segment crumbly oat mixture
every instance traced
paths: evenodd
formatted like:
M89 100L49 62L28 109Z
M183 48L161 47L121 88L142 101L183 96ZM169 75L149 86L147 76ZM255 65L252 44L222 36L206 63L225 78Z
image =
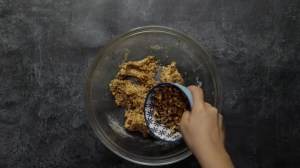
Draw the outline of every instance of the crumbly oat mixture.
M151 134L148 129L144 118L143 109L145 99L149 90L159 82L154 79L156 73L158 68L158 64L154 56L149 56L144 59L139 61L131 61L124 63L120 65L120 69L115 79L111 81L110 85L110 90L115 98L115 101L118 106L122 106L128 108L125 112L125 122L124 127L129 131L137 131L142 133L146 137ZM174 82L178 83L183 84L183 80L181 76L176 67L176 63L172 61L172 64L162 68L160 82Z
M182 84L184 83L184 81L176 66L176 62L172 62L171 64L167 66L162 68L162 73L161 71L160 78L161 82L170 82Z
M115 101L118 106L125 106L129 108L130 109L135 109L143 106L145 98L146 98L147 94L149 89L142 85L133 84L130 80L125 80L115 79L111 81L110 85L110 89L112 93L115 98Z
M166 127L170 128L172 133L178 132L179 130L179 126L182 115L184 111L188 109L188 102L186 98L178 88L169 86L160 86L154 93L154 104L156 111L154 112L154 116L157 120L157 121L162 123L166 125Z
M154 56L149 56L144 59L139 61L130 61L126 63L121 64L120 66L120 70L117 75L117 79L122 79L122 80L127 78L130 77L139 82L146 87L150 87L150 88L156 85L158 83L154 79L158 66L157 67L157 62Z

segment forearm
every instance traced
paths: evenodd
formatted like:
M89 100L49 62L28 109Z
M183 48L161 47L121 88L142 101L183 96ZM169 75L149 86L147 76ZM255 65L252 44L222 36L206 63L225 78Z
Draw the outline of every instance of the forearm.
M234 167L230 158L230 157L226 151L225 148L218 148L214 147L209 149L207 147L205 151L204 152L202 147L202 151L196 152L194 154L197 159L199 162L202 168L234 168ZM203 153L198 153L201 152Z
M189 88L192 93L194 102L191 112L187 111L183 113L183 115L181 119L180 128L183 134L185 142L189 148L193 153L202 167L205 168L234 168L230 158L224 146L225 136L223 126L223 119L222 115L218 112L217 108L214 107L208 103L204 102L203 90L198 87L190 86Z

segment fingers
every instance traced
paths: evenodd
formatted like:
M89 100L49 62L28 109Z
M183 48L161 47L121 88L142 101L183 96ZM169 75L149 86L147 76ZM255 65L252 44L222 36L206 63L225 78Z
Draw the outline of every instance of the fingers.
M182 116L180 123L180 130L182 131L183 135L185 131L188 124L189 124L190 120L190 116L191 112L189 111L185 111Z
M192 109L194 110L199 109L203 109L205 105L203 91L201 88L194 86L189 86L188 88L192 93L193 99L193 103L194 101Z
M205 101L205 106L208 107L212 107L212 105L206 102Z
M219 112L218 114L218 121L219 129L223 131L223 117Z
M222 114L218 114L217 118L218 116L217 120L218 118L218 127L221 139L222 139L223 143L225 143L225 133L223 121L223 117Z

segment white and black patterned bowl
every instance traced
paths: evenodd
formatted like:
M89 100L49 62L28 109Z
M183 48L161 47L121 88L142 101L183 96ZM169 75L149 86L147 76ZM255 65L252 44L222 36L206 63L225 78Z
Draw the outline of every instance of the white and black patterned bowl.
M156 138L161 139L165 141L171 142L175 142L181 140L183 135L179 132L172 133L170 129L168 128L163 124L157 121L154 115L155 108L154 103L154 93L159 87L164 86L176 87L177 88L185 95L189 103L189 107L191 108L193 103L192 95L189 89L184 86L177 83L159 83L159 84L152 88L149 92L146 98L144 106L144 114L146 122L148 128Z

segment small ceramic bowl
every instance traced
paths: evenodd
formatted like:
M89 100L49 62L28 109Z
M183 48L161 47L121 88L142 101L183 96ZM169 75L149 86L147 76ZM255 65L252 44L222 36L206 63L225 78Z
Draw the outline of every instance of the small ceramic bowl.
M193 102L192 95L189 89L186 87L177 83L159 83L159 84L152 88L149 92L146 98L144 106L144 115L146 122L148 128L156 138L166 141L170 142L174 142L178 141L182 139L182 134L179 132L172 133L170 129L168 128L163 124L157 121L154 115L155 108L154 103L154 93L159 87L166 86L175 87L179 89L186 97L188 101L190 110L192 108Z

